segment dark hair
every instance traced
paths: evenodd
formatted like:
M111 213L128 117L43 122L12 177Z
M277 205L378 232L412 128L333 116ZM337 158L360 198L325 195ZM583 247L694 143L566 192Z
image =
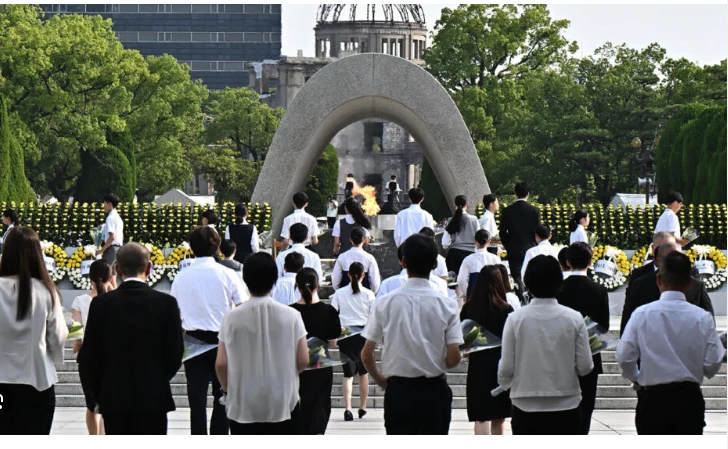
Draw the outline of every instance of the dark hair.
M691 281L691 275L692 267L689 257L683 254L678 251L674 251L663 257L659 269L659 276L663 285L669 289L684 291L689 285Z
M117 271L122 274L125 278L138 276L139 274L144 273L150 261L150 255L148 249L142 245L132 242L122 245L117 253L116 262Z
M206 226L204 227L195 227L190 233L188 237L189 244L196 258L197 257L212 257L218 253L221 240L219 235L215 230Z
M390 176L391 181L392 180L394 180L398 177L397 176L393 174L393 175Z
M434 240L436 235L434 230L429 227L426 226L421 229L418 233Z
M220 244L220 251L226 259L231 257L234 252L236 251L237 247L236 243L232 240L228 239L223 239Z
M90 267L89 278L92 283L95 287L98 295L105 293L104 284L108 282L112 275L112 268L104 259L100 259L93 262Z
M504 290L507 294L513 291L510 281L510 276L508 272L506 267L502 264L497 264L493 266L496 266L500 272L503 283Z
M11 229L8 233L2 249L2 259L0 263L0 277L18 276L18 302L16 316L16 322L24 319L30 314L33 307L32 290L32 279L37 279L44 285L51 295L51 308L57 307L61 295L46 269L38 235L29 227L18 226Z
M455 197L454 204L455 202L456 210L445 230L451 235L457 234L462 228L464 224L462 217L464 212L464 209L467 205L467 197L463 195L459 195Z
M474 238L475 242L482 246L485 246L490 238L491 238L489 232L486 230L481 229L475 232Z
M117 207L120 202L120 198L117 195L113 194L108 194L110 195L106 195L103 199L103 202L107 202L111 204L115 208Z
M356 224L367 229L371 229L372 228L371 224L369 220L364 214L359 203L356 198L352 196L345 200L345 206L347 212L351 215L354 220Z
M588 211L584 209L578 209L573 215L568 224L569 230L571 232L575 232L581 220L588 217Z
M350 278L353 293L356 294L360 293L359 279L364 273L364 267L361 263L357 262L353 262L349 267L348 273Z
M587 268L592 261L593 253L592 249L587 243L581 242L576 242L568 247L567 259L572 269L579 270L583 270Z
M303 255L292 250L289 254L287 254L284 260L284 267L286 272L293 273L297 273L303 268L305 263L305 259Z
M425 193L423 189L419 187L413 187L415 188L411 188L408 192L408 196L412 204L418 204L424 199L425 195Z
M506 293L501 273L497 266L493 265L486 265L480 270L477 282L467 300L469 312L474 312L474 316L487 316L493 308L504 310L509 306L505 299Z
M352 243L356 246L361 244L364 240L365 234L364 230L360 227L353 227L350 233L350 239Z
M18 226L19 224L19 217L16 211L12 209L6 209L3 213L3 217L5 217L9 219L13 225Z
M201 217L206 218L208 222L208 224L216 225L217 224L219 219L218 216L214 210L210 209L204 211L201 215Z
M317 272L313 269L309 267L300 269L298 272L295 279L297 287L300 293L302 298L306 304L311 304L313 299L313 292L317 290L319 286L319 281Z
M563 276L559 262L554 257L543 255L538 255L529 261L526 270L524 278L524 282L530 293L533 297L540 298L551 298L555 297L559 290L563 280Z
M538 224L535 228L535 235L539 237L542 240L547 240L551 234L551 229L547 226L543 224Z
M666 197L666 204L670 204L676 201L681 204L685 201L683 201L683 196L679 193L674 191L670 191Z
M242 224L244 220L247 216L248 215L248 211L246 205L242 203L239 203L235 205L235 224L239 224L238 225Z
M493 203L497 201L498 199L496 195L491 193L483 196L483 202L484 210L489 210L489 206Z
M515 184L515 193L516 197L520 199L525 197L529 195L530 192L530 188L527 182L523 181L521 181Z
M289 230L289 235L291 240L295 243L301 243L305 242L308 235L308 228L305 224L301 223L294 223Z
M259 297L270 293L278 278L278 269L274 258L269 254L265 252L258 252L251 255L243 266L243 279L251 294Z
M352 173L348 173L347 176L348 177L352 177L353 179L354 175Z
M404 261L403 260L404 255L403 248L404 245L400 245L397 249L397 257L400 262Z
M435 241L432 239L420 234L413 234L404 241L403 246L403 261L407 266L407 270L410 276L424 277L428 277L437 263L438 250Z
M302 209L308 202L309 204L309 199L308 195L304 192L299 192L293 195L293 202L297 209Z
M558 254L558 258L562 271L567 270L569 270L569 266L567 264L568 257L569 247L565 247L560 250Z

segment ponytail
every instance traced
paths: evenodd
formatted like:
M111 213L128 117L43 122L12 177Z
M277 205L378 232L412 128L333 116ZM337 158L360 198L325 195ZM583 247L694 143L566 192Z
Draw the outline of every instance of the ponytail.
M360 293L360 289L359 282L360 279L364 273L364 267L361 263L357 262L353 262L350 266L348 272L351 282L352 290L354 294Z
M311 304L313 300L313 294L319 289L319 281L317 272L313 269L309 267L305 267L298 271L295 279L297 287L300 293L302 298L307 305Z
M366 235L364 230L363 229L363 228L357 226L357 227L352 228L351 232L350 233L350 238L352 245L357 246L361 245L364 240L365 235Z
M100 295L107 292L103 284L108 283L112 275L112 268L105 260L99 259L92 263L89 270L89 279L95 287L98 295Z
M372 228L371 224L369 220L364 214L362 210L358 201L352 196L347 199L345 203L345 207L347 211L352 217L354 219L355 223L366 229L370 229Z
M235 224L238 225L242 224L245 218L246 216L247 218L248 212L247 207L242 203L238 203L235 207Z
M462 195L455 196L455 202L456 210L451 220L446 227L446 231L451 235L457 234L463 226L463 221L462 217L464 213L464 209L467 205L467 200L466 196Z
M570 232L575 232L581 220L588 216L588 212L583 209L578 209L573 215L568 224Z

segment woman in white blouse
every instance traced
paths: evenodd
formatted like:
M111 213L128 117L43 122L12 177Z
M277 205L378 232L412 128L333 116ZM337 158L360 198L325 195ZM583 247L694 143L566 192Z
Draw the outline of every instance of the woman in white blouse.
M361 284L375 293L377 292L381 283L381 278L376 260L373 255L363 250L363 246L366 238L364 229L358 227L351 230L350 238L350 242L352 246L349 250L339 255L334 266L331 279L332 287L336 290L344 287L349 284L348 272L352 263L358 262L364 266L364 277Z
M570 245L579 242L589 243L589 239L586 230L590 222L590 218L588 212L584 208L576 211L569 222L570 240Z
M54 384L58 381L55 365L63 363L63 347L68 334L59 293L46 269L38 235L28 227L16 226L7 234L4 244L0 266L0 395L3 400L0 415L0 434L50 434L55 408L55 397Z

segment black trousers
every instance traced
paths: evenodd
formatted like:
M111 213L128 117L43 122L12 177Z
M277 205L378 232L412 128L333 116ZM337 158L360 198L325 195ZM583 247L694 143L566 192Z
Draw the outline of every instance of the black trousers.
M107 435L166 435L168 427L167 412L150 412L128 411L130 412L112 413L103 413L104 425L104 430Z
M334 227L337 220L337 217L327 217L327 220L328 228L333 230L333 226Z
M446 258L446 266L449 272L459 273L460 268L464 259L468 256L475 253L472 251L457 249L452 249L452 248L448 250Z
M635 418L636 429L639 435L702 435L705 424L705 402L698 384L691 382L680 382L648 387L638 391L638 399Z
M219 400L222 396L222 390L215 371L215 363L218 349L216 348L184 362L187 384L187 393L190 410L191 435L207 435L207 410L208 388L212 382L213 410L209 429L211 435L229 435L229 425L224 406L219 404ZM189 331L189 335L207 343L213 344L217 342L217 333L208 331Z
M511 426L513 435L575 435L579 433L580 419L580 412L579 407L570 410L550 412L526 412L513 405L512 413Z
M249 423L245 424L236 422L231 420L230 425L231 435L298 435L302 434L302 421L301 417L300 404L297 404L291 413L291 418L285 421L274 423Z
M0 384L0 395L2 399L0 403L0 435L49 435L51 431L56 402L54 386L42 391L36 390L33 386L20 384Z
M390 435L448 435L451 420L452 392L444 376L434 378L416 378L390 377L385 391L384 406L384 418L386 433Z
M597 391L598 377L595 369L589 374L579 378L582 397L580 405L580 416L579 435L588 435L590 430L591 419L595 405Z

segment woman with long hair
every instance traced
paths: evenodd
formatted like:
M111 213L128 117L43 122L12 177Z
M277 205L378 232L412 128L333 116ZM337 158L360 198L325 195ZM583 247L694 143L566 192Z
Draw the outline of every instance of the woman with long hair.
M337 221L333 228L332 235L334 238L334 253L338 255L347 251L351 248L350 237L352 229L357 228L363 229L366 239L364 243L367 244L370 238L371 223L362 210L360 204L355 197L349 197L344 204L346 214L345 218Z
M86 328L89 310L92 300L99 295L115 289L116 287L115 282L116 278L113 274L112 268L104 259L100 259L93 262L90 267L89 278L91 282L92 288L90 292L74 298L71 309L72 320L80 323ZM97 404L90 391L90 387L82 382L82 388L84 393L86 405L86 422L89 435L99 435L104 434L103 424L101 415L97 412ZM77 340L74 344L74 352L78 354L82 345L82 340Z
M357 327L364 328L367 324L372 304L375 299L374 293L361 284L365 275L364 267L361 263L353 262L348 269L348 275L350 282L347 286L336 291L331 300L331 305L338 311L342 326L346 328ZM344 415L345 421L352 421L353 417L351 404L354 375L359 374L360 406L357 416L361 419L366 413L366 406L369 384L368 373L361 360L361 352L366 340L360 335L354 335L338 342L341 360L344 364L343 394L345 403L345 410Z
M20 225L19 221L19 217L16 211L12 209L7 209L3 212L2 219L2 223L8 228L0 239L0 249L4 241L10 230L15 227Z
M57 381L55 363L63 364L63 349L68 333L60 300L60 294L46 269L38 236L31 228L16 225L6 236L0 264L0 395L4 399L0 416L0 434L50 434L55 408L55 394L54 385Z
M316 271L311 268L303 268L296 274L296 285L301 297L299 301L290 305L301 314L307 333L307 338L315 337L324 341L335 340L341 333L341 325L337 311L330 305L320 301L318 297L319 280ZM329 421L331 409L331 395L333 384L333 368L323 368L318 370L303 371L300 375L300 385L299 389L303 434L308 435L324 434Z
M464 259L475 252L475 244L474 246L475 233L480 229L480 225L476 217L467 213L468 203L466 196L462 195L457 195L454 202L456 210L453 216L449 221L442 239L442 247L449 247L446 259L446 263L448 271L458 273Z
M226 227L225 232L225 239L234 241L236 248L236 252L233 259L243 265L249 256L259 251L259 238L256 226L247 222L248 210L244 204L239 203L235 205L235 220Z
M498 386L497 373L501 352L500 348L470 354L469 359L466 390L467 410L469 420L474 423L475 435L503 435L503 423L511 414L511 403L507 393L494 397L489 393ZM500 270L497 265L487 265L481 270L475 287L462 308L460 316L461 320L470 319L475 322L501 339L507 317L514 309L506 302L506 294Z
M589 238L586 229L590 222L589 212L583 209L578 209L573 215L569 222L570 240L570 245L579 242L589 243Z
M521 308L521 304L519 298L515 293L510 281L510 276L506 267L502 264L498 264L497 266L500 272L506 294L506 300L511 307L515 310L519 310Z
M332 287L337 290L347 286L350 282L350 278L348 275L351 265L355 262L360 263L364 268L364 276L360 283L375 293L379 290L381 279L377 262L373 255L363 250L363 246L366 240L366 236L363 228L358 227L351 230L350 238L350 242L352 246L349 250L339 255L335 262L331 278Z

